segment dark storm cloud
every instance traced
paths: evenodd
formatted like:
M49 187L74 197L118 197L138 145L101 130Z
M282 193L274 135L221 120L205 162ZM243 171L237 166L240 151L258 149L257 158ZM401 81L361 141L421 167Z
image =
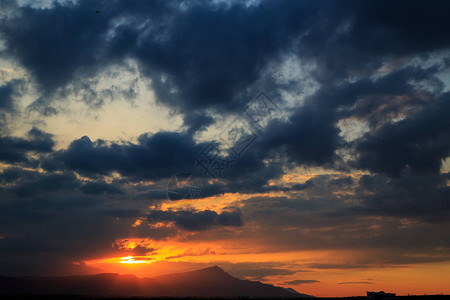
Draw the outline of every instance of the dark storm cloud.
M35 171L26 170L16 167L11 167L3 170L0 174L0 183L5 185L1 191L5 198L12 195L22 197L35 197L43 195L51 195L60 192L68 192L74 194L81 192L87 195L100 195L104 193L112 195L117 194L123 194L119 184L107 183L101 180L86 182L79 180L73 172L44 173Z
M188 134L192 135L193 134L198 131L202 131L204 130L210 125L214 123L214 118L210 116L199 113L193 113L185 115L184 119L184 123L188 128Z
M351 82L332 87L326 86L316 93L318 94L313 97L314 103L320 110L335 109L338 118L355 117L368 120L370 126L377 126L384 123L395 117L402 117L409 114L411 110L419 109L433 102L435 97L443 90L443 83L434 76L442 67L438 63L427 68L409 66L392 71L376 80L365 78ZM416 89L415 83L425 80L436 82L437 87L427 94L424 90ZM405 100L399 100L402 96Z
M388 123L377 130L366 134L356 145L359 156L357 163L358 167L394 176L398 176L403 170L411 170L417 172L427 172L438 173L442 165L442 160L450 155L450 93L445 93L436 102L428 106L422 111L396 123Z
M19 179L25 179L25 180L34 178L37 176L38 172L34 171L23 170L23 169L16 167L12 167L4 170L0 173L0 181L3 183L10 183L15 181Z
M85 194L92 195L98 195L103 193L110 194L122 194L124 193L121 189L114 185L108 184L104 182L93 182L91 183L87 183L82 186L81 189Z
M192 137L183 133L171 132L159 132L153 135L144 134L139 137L137 144L129 143L123 144L111 143L101 140L93 142L86 136L72 142L67 149L59 151L55 155L48 158L43 162L43 167L47 169L68 168L77 171L86 175L95 174L101 174L106 175L113 171L118 171L121 175L139 178L154 179L166 178L172 176L181 170L193 167L193 156L198 153L203 145L201 144L197 145Z
M394 3L386 0L381 1L370 1L367 5L363 4L361 11L356 10L355 16L357 19L353 28L353 36L361 38L361 40L355 39L355 44L366 50L372 49L372 51L382 53L388 52L396 54L419 52L423 52L446 47L450 45L447 38L450 37L450 31L448 28L450 21L444 16L449 12L450 8L447 2L442 0L432 1L428 3L420 2L398 1ZM367 36L363 36L369 32L371 38L370 43L363 44L362 41L368 42ZM344 6L344 9L352 8Z
M389 178L377 175L365 175L360 178L356 191L356 196L363 201L364 206L354 210L375 214L381 214L393 216L419 217L423 218L429 222L444 223L450 213L450 206L447 199L450 197L450 188L446 185L449 178L448 174L431 175L431 174L422 175L408 174L408 173L399 178Z
M448 38L450 35L449 22L445 15L450 12L450 5L445 1L438 0L425 3L421 2L397 1L393 3L389 1L348 1L344 4L337 2L329 2L328 9L321 10L321 18L317 19L299 43L299 55L308 59L314 59L320 66L316 73L316 78L323 83L338 82L352 74L365 75L381 67L384 59L418 54L429 55L429 52L444 49L449 46Z
M420 109L436 100L432 99L428 101L418 99L414 88L410 80L435 79L433 75L437 72L438 68L434 66L427 69L423 69L419 67L408 67L391 73L376 80L365 78L336 86L324 85L312 95L306 99L305 104L290 116L288 121L274 120L266 129L261 142L257 145L266 152L284 153L288 159L298 164L331 166L337 158L335 151L346 146L340 135L340 129L336 127L339 120L348 117L355 117L366 119L372 127L384 123L395 117L402 116L408 112ZM430 134L440 126L446 124L437 122L434 128L430 131L424 130L423 134ZM404 96L409 98L400 105L398 105L398 96ZM383 108L381 112L378 111L379 107ZM400 153L405 149L398 149Z
M151 210L146 215L146 219L150 224L160 222L174 222L177 227L191 231L199 231L209 229L216 226L243 226L243 221L241 217L241 213L239 210L225 211L219 214L214 211L207 210L201 211L191 211L187 210L177 211L169 211Z
M301 184L295 184L290 187L284 191L301 191L305 190L314 186L314 184L312 180L307 180L305 183Z
M395 71L376 80L363 77L355 82L345 83L339 82L346 79L352 69L362 75L371 73L381 66L386 57L397 57L405 52L404 45L408 37L415 39L407 42L412 46L410 55L424 50L421 43L433 39L435 50L448 45L436 37L436 33L441 31L438 25L445 20L428 22L428 16L421 13L426 11L434 16L442 17L442 13L432 14L442 8L430 5L424 10L419 5L408 6L406 13L419 20L420 25L415 24L412 29L397 21L383 2L352 5L351 6L333 5L336 10L324 10L323 14L331 18L314 27L301 39L299 55L317 59L318 69L313 73L322 84L321 88L307 100L305 105L292 115L288 123L273 123L264 139L263 148L276 151L282 151L294 162L309 165L329 165L336 159L335 151L344 145L336 125L340 118L355 116L367 118L371 125L381 124L392 118L404 115L429 104L418 98L418 94L411 81L427 80L437 84L437 93L442 89L442 83L433 75L442 69L442 65L424 69L420 67L409 67ZM379 45L385 45L383 39L387 39L393 46L388 48L365 48L374 41L379 39ZM404 96L410 100L399 105L396 96ZM435 128L423 131L425 135L433 135ZM441 156L434 163L434 169L439 169ZM396 3L392 8L397 11L404 8ZM421 153L412 159L418 164ZM422 34L433 31L432 37ZM363 42L370 35L370 43ZM373 16L373 9L380 15ZM437 122L437 127L445 124ZM448 153L440 154L445 158ZM368 23L367 19L374 21Z
M441 63L437 63L427 68L407 66L394 70L377 80L361 79L354 83L344 84L342 88L332 90L337 94L329 94L328 100L324 103L331 106L333 101L338 100L340 118L351 117L355 117L361 119L366 119L371 127L375 127L380 126L394 118L403 117L410 115L435 102L444 88L444 83L434 75L444 68ZM426 82L428 90L417 88L417 83Z
M75 174L47 174L43 175L39 174L35 174L34 178L30 180L26 180L22 181L11 187L5 188L5 191L10 192L22 197L37 196L43 193L49 193L64 190L71 191L79 186L79 183L76 179Z
M12 81L14 82L9 82L1 86L0 87L0 110L2 110L11 111L14 107L13 95L15 87L16 81Z
M50 93L58 87L62 87L81 74L89 77L95 75L105 64L114 63L114 57L105 56L108 42L107 33L114 18L134 15L138 18L143 16L144 11L147 18L157 19L159 13L163 12L169 5L169 1L130 1L126 3L119 1L79 1L72 3L61 4L55 1L50 9L33 8L29 6L15 8L20 11L14 18L2 20L0 30L3 39L7 45L7 49L3 53L19 60L33 75L45 93ZM95 14L95 7L101 7L101 14Z
M6 53L16 58L35 75L43 89L48 91L65 85L79 74L89 78L109 64L120 63L127 57L137 59L143 74L151 79L159 101L182 109L183 113L190 112L194 109L233 107L247 96L242 93L262 77L261 72L268 63L278 60L281 54L292 54L316 60L318 67L315 74L334 78L333 83L345 79L350 70L374 70L369 61L378 67L386 56L396 56L440 49L446 46L446 22L445 13L449 5L413 4L399 1L394 4L382 1L350 2L345 5L327 1L277 2L263 1L257 5L212 5L187 2L178 6L169 2L147 2L143 1L121 2L97 2L95 6L102 6L102 14L92 13L93 2L79 1L68 5L56 4L50 9L21 8L17 17L4 20L1 27L7 46ZM397 13L405 21L400 23ZM408 20L415 20L412 25Z
M331 163L335 157L334 151L339 147L340 143L339 130L327 119L332 118L331 114L324 112L320 112L318 116L315 112L306 108L300 110L291 117L289 123L273 122L267 130L267 134L261 144L261 147L268 150L284 153L287 158L295 163L309 165L323 165Z
M63 87L78 77L92 77L107 65L122 62L124 58L131 57L138 60L143 73L150 78L160 102L191 111L195 108L214 107L232 104L243 89L257 80L263 67L287 46L318 7L314 2L284 2L276 4L268 1L256 6L249 6L234 4L230 6L206 4L200 5L187 2L178 5L163 1L159 2L133 1L127 2L105 1L78 1L77 3L64 5L55 3L51 9L41 9L22 7L16 17L3 20L0 30L7 47L4 53L19 60L34 76L44 93L50 93L59 87ZM102 6L101 14L94 14L93 6Z
M38 129L33 127L27 134L27 138L14 137L8 136L0 137L0 161L11 163L15 163L16 162L29 164L33 162L33 160L27 156L28 153L45 153L52 152L54 147L55 143L51 134L42 131Z
M383 1L362 3L354 2L343 5L331 2L278 2L262 1L259 5L247 6L235 4L228 6L185 4L186 10L169 3L134 1L126 5L119 2L96 3L102 7L102 14L91 14L92 3L82 1L69 5L55 4L53 8L46 10L23 7L20 16L3 22L2 29L7 45L6 53L18 58L36 76L44 90L65 85L75 78L76 72L82 72L84 77L91 77L106 65L119 62L127 57L137 59L142 72L151 79L159 102L181 108L190 133L203 129L214 121L193 109L233 107L244 100L243 90L255 84L267 63L278 60L280 53L315 59L317 66L313 73L323 85L307 104L293 115L287 124L274 123L261 146L274 151L283 151L294 162L310 165L331 165L336 158L334 151L343 145L336 124L342 115L343 106L351 107L359 97L367 97L368 101L360 103L358 109L347 113L348 118L354 115L370 117L372 122L382 122L384 117L369 112L389 105L373 99L383 96L413 93L407 81L432 77L432 71L406 69L373 82L367 78L338 87L333 84L347 78L351 69L366 75L380 67L385 58L441 49L446 46L444 27L446 6L414 4L405 6L402 1L391 4ZM58 21L59 26L49 26L49 20ZM292 43L304 32L296 48ZM406 18L403 24L393 11ZM36 43L43 40L49 41L37 48ZM409 19L415 19L414 26L407 26ZM334 79L324 80L320 78L324 74ZM47 30L35 30L44 25ZM126 21L118 22L120 16ZM48 107L42 113L48 114ZM59 58L70 63L62 63ZM385 116L390 111L382 111Z
M402 36L397 39L397 35L415 36L416 40L408 41L412 49L410 55L425 50L420 46L421 42L427 41L431 38L419 30L416 37L413 32L422 26L416 26L411 30L394 20L394 15L384 10L386 3L371 3L354 5L353 10L346 6L331 5L337 12L325 5L321 12L326 16L331 16L329 21L318 18L323 23L312 26L306 35L299 42L299 56L317 55L318 68L312 74L318 74L318 80L323 83L320 89L306 100L305 106L301 107L290 117L288 122L274 121L267 129L260 146L265 151L285 154L288 159L296 163L308 165L331 166L337 159L336 150L346 145L339 135L340 131L336 125L341 118L355 116L367 118L371 125L378 125L400 116L403 117L411 111L417 110L429 104L418 98L418 92L411 81L429 80L437 84L437 94L442 90L442 83L434 76L443 66L433 66L429 68L415 67L408 67L396 70L376 80L367 77L347 83L342 81L347 79L352 69L356 70L356 74L369 75L380 67L387 57L397 57L406 51L398 41L407 38ZM387 38L393 49L387 48L369 50L365 41L370 34L375 34L375 39L380 39L379 45L384 45L382 39ZM427 32L440 29L436 20L426 23L428 19L422 16L419 20ZM422 13L422 7L409 6L406 14L416 17ZM448 45L436 38L432 43L435 51ZM400 108L396 100L399 95L411 99ZM426 9L430 14L441 9L434 6ZM322 80L322 74L334 75L333 79ZM430 128L424 135L433 135L434 128ZM377 36L377 30L386 31L386 35ZM445 158L448 153L444 152L438 159L440 167L440 159ZM399 11L403 7L394 5L393 9ZM418 161L422 152L413 159ZM381 16L372 15L374 10ZM367 18L374 21L370 23L366 22ZM437 122L435 126L446 125ZM443 17L440 11L436 16ZM430 94L431 102L435 96ZM368 60L372 64L365 64Z
M292 162L309 165L330 165L336 158L335 151L344 145L335 124L341 118L354 116L370 118L370 122L385 122L382 117L390 111L373 116L373 112L379 106L396 108L392 100L395 95L414 95L414 88L407 82L432 78L437 69L406 68L373 81L366 78L337 86L333 83L345 80L351 70L357 70L357 74L368 75L382 64L386 59L441 49L447 46L445 25L447 4L433 5L375 2L355 2L345 5L324 1L318 4L264 1L257 5L247 7L242 5L223 6L186 4L184 10L171 3L130 1L125 5L119 2L97 2L102 8L102 14L91 14L92 4L81 0L75 4L65 5L56 4L50 9L21 8L17 16L2 20L2 33L7 46L5 53L18 59L38 80L42 89L49 92L55 87L61 87L80 76L91 77L108 64L121 62L122 58L129 57L139 60L144 75L152 79L159 101L183 108L183 112L192 112L193 108L221 107L231 104L245 87L249 87L261 77L261 72L267 63L278 59L280 53L312 58L317 64L313 74L323 85L290 119L288 123L276 122L270 126L260 148L285 153ZM143 159L144 145L105 145L82 138L73 142L69 149L59 152L60 161L45 160L44 166L49 169L62 167L56 165L62 161L67 166L80 172L105 174L114 170L129 175L156 178L156 172L143 171L145 166L160 171L156 159ZM211 117L198 113L187 113L184 118L190 134L212 123ZM252 165L248 170L257 170L256 166L266 157L254 150L255 157L247 156L230 176L245 174L240 171ZM375 100L386 96L390 99L388 103ZM360 163L361 168L375 169L368 164ZM383 154L383 149L375 149L375 156ZM174 173L167 171L158 174L169 176ZM146 30L142 30L144 21L149 21ZM266 178L253 185L264 185ZM36 30L40 26L45 26L47 30ZM192 143L186 142L188 152ZM399 22L398 13L405 22ZM141 169L137 162L144 162ZM415 19L413 26L408 22ZM43 39L46 43L37 45ZM112 164L105 163L111 158Z
M104 14L94 14L92 8L92 4L87 1L83 1L75 5L70 4L66 6L55 2L51 9L37 9L29 7L21 7L19 16L11 20L4 20L1 24L2 37L7 44L6 54L18 59L31 73L36 79L44 91L49 92L68 83L78 69L92 65L97 65L100 59L99 53L104 41L100 38L107 28L106 7Z
M229 7L221 7L206 5L193 7L185 13L174 19L164 38L160 41L148 37L137 47L137 58L144 63L144 72L152 78L153 86L160 99L164 99L174 106L180 107L185 111L190 111L194 108L212 107L217 108L233 106L241 93L258 79L264 66L279 55L283 49L289 48L291 42L321 5L314 2L279 2L263 1L260 5L247 7L243 5L234 4Z
M73 141L67 148L41 158L41 166L48 171L71 170L93 178L103 175L108 175L115 171L126 178L125 181L130 180L138 181L151 179L153 180L168 179L181 172L190 172L202 182L203 191L201 196L206 197L228 192L250 192L265 191L264 187L270 179L278 177L282 172L282 164L279 163L268 165L263 162L265 155L263 149L257 148L247 153L238 161L234 158L230 158L232 162L232 166L220 176L221 181L211 184L205 181L210 177L206 176L201 168L195 166L194 157L198 157L209 143L205 142L195 142L191 131L185 132L159 132L155 134L143 134L138 139L138 143L110 143L103 140L92 141L86 136ZM160 191L154 190L147 195L151 198L166 198ZM251 175L259 172L258 178Z

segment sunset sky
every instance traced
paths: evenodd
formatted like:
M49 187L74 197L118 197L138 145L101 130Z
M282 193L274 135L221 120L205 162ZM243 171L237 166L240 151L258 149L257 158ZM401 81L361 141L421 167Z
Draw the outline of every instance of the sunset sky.
M361 295L374 289L405 294L450 294L450 1L262 1L254 0L176 1L0 0L0 275L66 275L111 272L148 277L218 265L233 276L293 288L302 293L323 296Z

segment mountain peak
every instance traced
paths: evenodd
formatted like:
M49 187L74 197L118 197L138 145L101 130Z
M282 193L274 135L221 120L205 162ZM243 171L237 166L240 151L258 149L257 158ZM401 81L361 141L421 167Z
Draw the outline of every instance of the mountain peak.
M193 281L216 281L227 280L233 278L233 277L218 266L209 267L193 271L171 274L163 275L154 278L160 281L162 280L166 282L169 281L184 279L183 280L187 279Z
M204 275L212 277L217 277L215 276L224 277L230 277L232 276L218 266L217 265L215 266L209 267L195 271L192 272L195 273Z
M223 269L216 265L214 266L205 268L200 270L200 271L203 270L207 270L211 271L220 272L226 273Z
M202 269L190 272L189 273L193 275L200 276L203 278L212 279L231 278L232 276L226 272L221 268L219 266L215 265L216 266L209 267Z

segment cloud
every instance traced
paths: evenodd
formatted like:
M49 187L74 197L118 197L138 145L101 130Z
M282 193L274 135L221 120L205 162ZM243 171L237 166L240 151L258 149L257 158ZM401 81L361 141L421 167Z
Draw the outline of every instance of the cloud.
M357 142L356 149L359 153L359 157L357 161L357 167L368 169L375 172L385 173L391 176L398 176L402 171L409 170L416 172L427 172L438 173L442 165L442 160L450 155L450 125L448 115L450 111L450 93L444 94L434 103L425 108L421 111L409 117L394 123L388 123L377 130L366 134L362 139Z
M393 5L387 1L370 1L363 3L354 0L345 6L330 2L322 12L322 18L317 20L299 42L299 55L305 59L314 60L322 67L315 75L322 82L338 81L349 76L353 73L364 75L381 67L383 60L389 57L398 57L429 53L449 46L448 40L444 40L450 33L444 29L448 25L448 21L444 16L450 9L447 3L441 2L437 5L422 3L416 3L412 4L406 1L398 1Z
M242 262L238 263L222 263L223 268L232 275L242 279L261 280L266 280L267 277L281 275L292 275L300 271L291 269L282 263L276 262Z
M32 164L33 160L26 154L31 153L47 153L52 152L55 144L51 134L42 131L34 127L27 133L27 138L24 138L8 136L0 137L0 161L11 163L20 162L18 163Z
M289 123L283 123L274 121L267 129L262 142L260 147L272 151L282 151L291 161L300 165L324 165L331 162L335 157L334 151L338 148L340 141L338 134L339 130L332 125L327 119L328 117L326 113L312 111L308 108L302 108L291 117Z
M166 32L166 36L160 42L147 35L137 49L137 57L143 64L144 73L152 78L153 86L159 99L163 99L173 106L182 108L184 112L207 107L234 107L238 104L243 105L238 96L247 87L257 81L264 66L280 54L279 50L289 46L296 34L300 33L310 14L314 14L320 5L310 2L295 3L291 2L282 2L275 4L269 1L262 1L260 5L248 7L237 3L228 7L211 5L193 6L186 12L178 15Z
M180 254L172 256L167 257L164 259L169 260L175 258L179 258L189 256L187 257L196 256L211 255L215 255L216 253L216 251L209 249L211 248L207 248L205 249L200 251L196 251L191 249L189 249Z
M86 194L91 195L98 195L103 193L110 194L122 194L124 193L121 189L114 185L108 184L104 182L93 182L91 183L87 183L83 185L80 189Z
M290 280L292 281L287 281L283 284L292 285L299 285L304 284L317 283L321 281L315 280Z
M257 81L261 71L268 63L279 55L282 48L288 46L304 25L310 14L321 6L310 2L300 3L284 2L276 5L268 1L256 6L233 4L229 6L189 2L179 3L167 1L122 3L98 1L95 6L102 6L101 14L96 14L91 1L79 1L65 4L56 3L46 10L29 6L15 7L20 13L2 21L0 28L6 46L5 53L19 61L34 77L44 95L49 95L73 81L96 76L102 69L111 64L121 63L128 58L138 60L143 75L151 79L159 102L188 111L198 108L215 107L217 103L224 107L235 107L240 101L238 97L242 90ZM252 22L257 22L259 26L252 26Z
M309 268L318 269L352 269L369 268L374 267L373 265L357 264L342 264L324 263L315 263L313 264L309 264L308 266Z
M373 282L366 281L362 281L360 282L340 282L336 284L376 284Z
M210 142L206 141L202 142L196 141L189 130L183 132L163 131L152 134L147 133L139 136L137 143L125 142L120 143L101 140L92 141L89 137L85 136L75 140L66 148L41 157L39 165L48 171L75 171L85 176L92 177L107 175L117 172L127 180L137 181L144 180L168 180L176 174L187 173L192 174L194 179L198 180L203 193L198 197L206 197L221 194L227 192L248 192L263 191L265 186L270 179L278 177L283 172L281 164L267 165L264 161L263 149L257 147L246 153L238 160L229 153L228 156L218 155L216 161L228 159L231 166L221 174L215 174L221 181L210 183L206 181L212 177L196 164L195 158L205 159L204 155L213 155L205 150L216 141ZM166 196L155 190L152 198L166 198ZM214 164L209 164L209 170L214 173ZM256 173L260 173L259 177L251 176ZM160 187L165 190L166 186ZM294 188L302 188L298 186Z
M7 46L6 52L16 58L28 69L45 93L51 93L57 88L65 85L73 78L78 70L84 67L88 70L91 65L97 65L100 59L99 52L103 45L104 37L102 39L108 24L108 10L105 3L103 14L96 14L92 8L92 4L87 1L82 1L75 4L69 4L65 5L55 2L51 9L43 9L26 6L19 8L20 12L16 17L2 22L0 31Z
M411 260L405 253L411 250L430 253L448 243L448 239L443 238L449 212L446 203L448 188L445 183L447 176L419 176L410 174L399 179L394 179L378 175L362 175L358 180L348 180L342 175L319 175L311 178L312 186L307 189L293 193L283 197L272 195L252 197L242 201L241 211L246 224L256 224L262 229L252 234L254 238L270 244L274 250L282 251L286 249L349 249L365 251L386 251L386 247L394 252L389 254L390 260L383 259L387 254L380 255L372 253L372 258L361 264L353 262L342 263L342 267L388 264L404 263ZM424 262L433 259L446 260L444 253L436 253L428 257L420 256ZM291 238L295 232L296 239Z
M19 82L16 80L14 80L0 86L0 110L7 111L12 111L14 108L14 103L13 96L16 86Z
M445 199L449 197L450 190L446 183L448 179L448 174L431 175L427 174L416 175L416 174L407 173L398 178L391 178L378 175L365 175L360 178L356 193L357 197L363 201L364 206L359 208L362 213L363 211L393 216L399 216L420 217L431 222L439 222L444 221L449 212L449 209Z
M214 123L214 118L208 115L207 115L200 113L189 113L191 114L186 114L184 117L184 123L188 128L188 134L192 135L198 131L202 131L207 129L206 128L210 125Z
M70 191L78 187L79 183L74 174L48 174L42 175L36 172L33 177L28 180L19 181L16 185L6 188L5 187L5 191L10 192L22 197L36 196L43 193L51 193L57 191L66 190Z
M182 229L190 231L200 231L209 229L216 226L227 226L238 227L243 226L243 221L241 218L241 212L236 209L232 211L224 211L219 214L211 210L197 211L188 210L174 211L151 210L147 212L145 218L151 224L159 222L174 222L176 226Z
M203 145L195 142L192 137L183 133L171 132L159 132L152 135L144 134L139 137L137 144L129 143L120 144L116 143L108 143L103 140L99 140L92 142L89 137L85 136L72 142L67 149L58 152L48 158L43 160L43 168L50 170L66 168L79 172L88 176L99 174L106 175L116 171L125 176L139 178L152 179L169 178L184 169L190 169L193 165L193 156L198 153Z
M400 1L394 5L383 2L353 3L344 7L330 2L304 1L300 2L280 1L276 3L265 1L249 6L237 3L229 4L209 4L186 1L182 3L159 1L148 3L140 0L125 4L114 1L107 2L97 1L95 6L102 6L102 14L95 14L91 1L77 1L76 3L56 4L47 10L28 6L16 7L20 13L2 22L0 30L6 43L5 53L18 60L34 75L45 95L81 78L92 78L108 65L121 64L128 58L138 61L143 76L150 78L159 102L180 109L185 114L201 109L210 108L217 111L223 108L234 109L242 106L247 98L254 96L243 91L255 91L251 87L261 82L268 82L263 75L269 65L279 61L286 54L315 62L317 66L313 76L326 86L347 78L353 70L372 72L381 66L385 58L439 50L447 46L445 37L447 33L442 31L447 22L442 12L449 8L444 4L438 9L436 5L408 4L408 10L402 10L406 2ZM284 87L278 83L272 86L274 90ZM402 16L403 24L393 10ZM406 26L414 18L417 23Z

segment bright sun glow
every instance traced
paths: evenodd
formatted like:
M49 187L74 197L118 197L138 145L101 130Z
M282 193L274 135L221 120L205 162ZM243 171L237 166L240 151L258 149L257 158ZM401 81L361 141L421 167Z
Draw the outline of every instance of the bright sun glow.
M118 264L149 264L155 261L153 259L146 256L126 256L124 257L116 257L103 259L98 261L99 262L103 263Z
M133 264L147 263L151 263L151 261L147 260L143 260L137 259L133 256L128 256L126 257L122 257L120 263Z

